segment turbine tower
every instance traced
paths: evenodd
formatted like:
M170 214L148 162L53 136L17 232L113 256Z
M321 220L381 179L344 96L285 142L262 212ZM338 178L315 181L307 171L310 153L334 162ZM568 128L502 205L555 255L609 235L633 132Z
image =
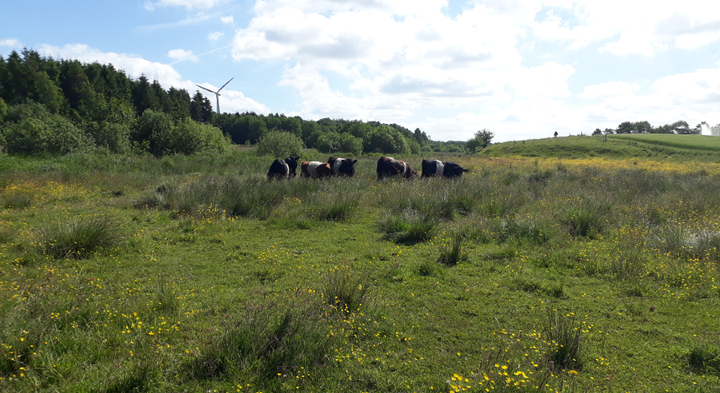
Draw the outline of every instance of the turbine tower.
M235 78L233 77L227 82L219 89L217 91L213 91L202 86L196 84L196 86L197 86L212 93L216 95L216 100L217 104L216 109L217 109L217 113L220 114L219 101L220 91Z

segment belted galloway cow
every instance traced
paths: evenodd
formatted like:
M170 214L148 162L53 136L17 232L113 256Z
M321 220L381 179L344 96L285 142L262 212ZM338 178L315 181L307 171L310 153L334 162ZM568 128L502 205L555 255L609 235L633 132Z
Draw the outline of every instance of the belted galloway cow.
M407 162L395 159L391 157L381 157L377 163L377 170L378 181L386 177L401 176L408 179L418 174Z
M347 176L352 177L355 172L354 164L358 161L355 160L337 157L331 157L328 159L328 163L331 167L333 175L338 176Z
M267 175L268 180L279 179L285 179L294 178L296 175L297 161L300 157L289 157L284 160L275 159L271 165L269 171Z
M302 161L301 164L301 177L311 178L316 179L321 178L333 176L333 172L330 164L317 161Z
M468 170L463 168L458 164L450 161L442 161L431 159L423 159L422 164L422 177L442 176L447 178L460 177L463 172L468 172Z

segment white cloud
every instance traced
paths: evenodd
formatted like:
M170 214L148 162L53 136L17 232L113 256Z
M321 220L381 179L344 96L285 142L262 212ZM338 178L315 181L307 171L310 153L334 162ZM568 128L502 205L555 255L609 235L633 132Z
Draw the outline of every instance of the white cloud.
M282 85L294 87L302 95L304 91L297 82L312 79L313 86L325 79L324 73L335 73L351 80L348 88L361 95L360 112L371 117L373 104L380 112L410 115L409 109L427 105L439 107L456 107L476 104L490 100L508 100L504 85L511 82L513 72L520 68L521 59L515 48L517 30L509 16L502 16L485 7L471 8L453 20L440 12L445 1L428 2L425 6L409 2L360 1L332 2L307 2L291 3L282 1L257 2L257 16L251 20L248 26L237 33L234 41L233 56L238 60L251 59L255 60L294 59L300 64L284 75ZM347 104L340 96L352 103L358 99L337 91L326 105L343 107ZM552 93L568 94L563 86L562 91L548 89ZM303 78L297 77L298 70L302 70Z
M168 56L176 61L183 61L187 60L192 61L197 61L198 59L193 53L192 51L189 51L181 49L173 49L168 52Z
M229 15L229 16L222 17L220 18L222 23L225 24L232 24L234 23L234 19L233 15Z
M213 32L209 34L208 35L208 39L210 39L212 41L216 41L225 34L221 32Z
M535 0L526 2L524 9L538 10L531 18L517 19L518 23L527 24L538 38L544 40L569 42L568 49L578 49L594 43L603 43L602 50L615 55L624 56L635 54L650 56L673 47L682 48L694 48L720 40L720 15L712 11L712 6L705 0L688 0L681 2L660 2L649 0L628 1L624 0Z
M625 96L634 96L636 91L641 87L637 84L632 84L625 82L610 81L599 84L586 86L581 93L578 94L579 97L591 99L598 98Z
M200 82L194 82L190 80L183 80L181 76L171 65L154 62L132 55L109 52L103 52L83 44L74 44L61 47L42 45L37 49L40 54L46 56L51 56L57 59L75 59L87 63L98 62L102 64L113 64L116 68L124 71L128 77L137 78L144 74L149 80L158 80L165 90L171 87L187 90L192 95L198 89L196 83L201 84L215 90L220 87ZM246 96L241 92L226 88L222 92L221 111L230 113L248 111L254 111L260 113L270 113L268 107ZM215 100L214 94L210 99L214 106Z
M21 44L20 43L19 40L15 39L0 39L0 46L17 47Z

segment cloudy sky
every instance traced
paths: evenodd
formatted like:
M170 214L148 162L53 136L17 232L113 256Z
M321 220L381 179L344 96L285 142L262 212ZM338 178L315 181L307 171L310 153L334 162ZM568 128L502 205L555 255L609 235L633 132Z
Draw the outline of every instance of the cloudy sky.
M51 57L113 64L135 78L143 74L167 87L175 86L195 93L197 83L214 90L233 77L219 101L223 112L284 113L314 120L324 117L381 121L424 130L435 140L468 140L477 129L490 128L498 141L544 138L556 131L564 135L616 127L620 122L646 120L656 126L684 119L692 126L704 121L712 125L720 123L720 16L713 1L571 0L204 0L116 0L50 1L25 0L0 2L0 55L26 47Z

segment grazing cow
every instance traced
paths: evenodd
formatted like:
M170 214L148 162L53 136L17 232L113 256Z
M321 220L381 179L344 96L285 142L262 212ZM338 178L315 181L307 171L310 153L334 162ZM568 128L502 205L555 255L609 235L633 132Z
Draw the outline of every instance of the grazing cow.
M378 181L386 177L391 177L399 175L405 178L411 178L418 174L410 165L410 164L404 161L396 160L391 157L382 157L378 160L377 167L377 171Z
M332 169L333 175L338 176L347 176L352 177L355 172L354 164L358 161L344 158L331 157L327 160Z
M330 164L317 161L302 161L301 164L301 177L312 178L314 179L328 177L332 176L333 174Z
M277 179L285 179L294 178L296 175L297 161L300 157L288 157L283 161L279 159L274 160L271 166L267 175L268 180Z
M422 177L443 176L447 178L460 177L463 172L468 172L468 170L453 162L447 161L432 160L424 159L422 162Z

